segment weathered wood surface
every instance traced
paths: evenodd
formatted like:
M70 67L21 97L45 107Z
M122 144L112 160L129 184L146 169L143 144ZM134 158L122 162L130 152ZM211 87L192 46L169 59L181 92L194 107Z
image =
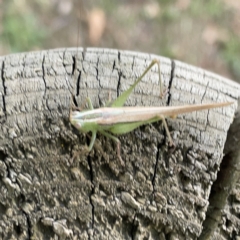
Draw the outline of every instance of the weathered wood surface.
M0 110L0 168L1 184L0 207L1 211L0 222L0 232L3 239L47 239L52 238L85 239L196 239L203 230L212 184L216 181L223 155L223 150L229 127L233 120L240 94L240 86L229 80L209 72L169 59L147 54L105 49L60 49L48 51L25 53L1 57ZM160 59L164 87L170 90L163 101L159 99L159 86L157 68L153 69L136 88L125 105L143 105L147 106L174 105L227 101L235 100L236 104L229 107L182 115L167 121L176 146L176 149L169 149L161 123L144 126L133 132L120 137L122 158L126 167L122 167L116 155L115 146L112 141L100 136L94 149L88 156L76 153L90 140L71 126L68 119L72 93L80 107L86 96L90 96L96 108L108 101L110 93L112 99L128 88L143 71L153 58ZM228 239L239 234L239 219L236 215L234 221L224 218L227 222L220 222L212 234ZM236 197L236 203L239 207L240 199ZM239 187L235 195L240 196ZM226 205L230 217L232 213Z

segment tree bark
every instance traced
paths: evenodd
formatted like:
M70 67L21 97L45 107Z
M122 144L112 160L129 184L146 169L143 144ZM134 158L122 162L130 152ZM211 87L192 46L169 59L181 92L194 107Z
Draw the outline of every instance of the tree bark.
M0 112L0 166L1 186L0 205L1 212L0 223L0 232L3 239L196 239L207 230L209 238L217 235L223 239L231 239L239 233L239 213L234 215L231 211L231 201L220 207L235 219L225 217L225 223L221 221L222 215L217 217L209 234L205 221L211 220L211 213L207 213L213 183L218 181L217 174L222 166L223 151L229 127L233 120L240 94L240 85L210 72L170 59L142 53L104 49L61 49L17 54L1 57ZM118 160L115 143L99 134L92 151L88 154L84 153L84 146L89 144L89 137L71 126L69 119L69 113L73 103L82 107L88 95L96 108L115 98L130 86L143 72L154 57L161 61L161 73L165 89L169 90L162 101L159 97L159 83L157 67L153 68L139 84L126 102L130 106L165 106L213 102L234 101L234 104L228 107L180 115L175 119L166 119L175 144L174 148L168 147L166 134L160 122L143 126L132 132L119 137L121 144L121 155L124 165ZM239 185L229 184L234 195L235 213L240 210ZM240 176L236 169L234 180Z

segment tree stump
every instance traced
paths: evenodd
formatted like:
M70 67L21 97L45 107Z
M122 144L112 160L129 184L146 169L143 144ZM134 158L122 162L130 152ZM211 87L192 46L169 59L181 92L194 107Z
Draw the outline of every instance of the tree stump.
M209 238L224 239L233 239L239 234L240 224L240 184L232 186L234 179L227 185L232 187L228 192L232 198L220 208L220 215L216 219L209 210L219 204L209 205L210 194L214 194L212 184L218 181L218 173L222 166L223 152L228 130L234 118L240 93L240 85L210 72L171 59L143 53L93 48L80 49L61 49L17 54L1 57L0 112L0 168L1 184L0 207L1 211L0 228L2 239L196 239L206 233ZM69 119L69 113L73 104L72 95L74 96L74 103L80 107L84 106L86 97L90 97L95 108L100 107L126 90L143 72L153 58L159 59L161 63L161 73L165 89L169 90L162 101L159 97L159 80L156 66L148 73L130 96L125 105L130 106L166 106L215 102L234 101L232 106L180 115L175 119L166 119L175 144L175 149L168 147L166 134L161 122L142 126L133 132L119 136L121 147L121 155L124 167L118 159L114 142L99 135L92 151L88 154L83 153L84 147L89 144L89 137L71 126ZM239 178L238 168L230 167L235 180ZM239 152L232 150L235 154L235 160L239 156ZM224 169L229 163L225 162ZM214 219L206 224L209 219Z

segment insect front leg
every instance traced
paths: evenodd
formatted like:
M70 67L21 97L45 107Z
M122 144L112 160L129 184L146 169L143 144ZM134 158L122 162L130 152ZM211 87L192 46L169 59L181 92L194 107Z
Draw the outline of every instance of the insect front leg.
M92 149L95 142L96 138L97 131L92 131L92 134L90 143L88 147L88 148L89 153ZM88 97L87 96L86 101L88 103L88 107L91 111L92 110L94 109L90 98Z
M98 130L100 133L108 138L112 139L116 144L117 150L117 154L122 166L126 165L125 164L123 160L122 160L120 152L121 144L120 140L116 137L112 135L107 132L102 130Z
M92 134L90 143L88 147L88 148L89 153L92 149L96 139L96 136L97 132L96 131L92 131Z
M88 97L87 96L86 100L88 104L89 109L92 110L94 109L90 98Z
M83 110L86 103L88 103L88 108L89 106L91 107L92 105L91 100L88 98L85 99L83 103L82 103L80 107L76 106L74 103L74 96L72 93L72 97L70 105L70 118L71 120L71 116L72 110L82 111ZM91 109L93 109L92 107Z

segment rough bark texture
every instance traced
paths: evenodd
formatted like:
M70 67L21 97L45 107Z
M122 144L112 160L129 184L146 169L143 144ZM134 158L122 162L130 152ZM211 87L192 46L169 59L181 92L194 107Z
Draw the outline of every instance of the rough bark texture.
M231 186L231 192L234 203L230 200L221 206L224 214L215 219L210 232L205 223L213 215L207 211L213 183L218 181L217 175L220 168L228 129L233 120L240 93L240 85L209 72L179 62L153 55L105 49L59 49L57 50L17 54L0 58L1 63L0 104L0 186L1 190L0 201L0 231L2 239L197 239L203 232L208 234L208 238L231 239L239 234L240 193L238 185ZM79 107L88 95L92 100L94 107L102 106L110 98L115 99L122 91L126 90L148 65L152 58L160 59L162 77L169 92L163 100L159 99L159 82L156 67L150 72L136 88L126 103L131 106L142 105L149 106L172 105L227 101L234 100L235 104L228 107L187 114L168 120L168 125L176 146L174 149L169 148L163 127L160 123L144 126L119 138L121 142L121 156L126 166L122 166L117 157L114 142L99 135L92 153L88 155L79 153L88 142L89 138L72 127L69 121L69 114L72 93ZM229 222L222 223L221 218ZM215 199L213 206L218 206Z
M240 176L240 110L239 106L234 121L231 126L229 130L227 139L224 151L225 155L222 161L219 173L216 182L214 182L209 200L210 202L210 206L207 212L207 217L203 224L204 227L199 240L212 239L239 239L240 231L240 182L239 184Z

